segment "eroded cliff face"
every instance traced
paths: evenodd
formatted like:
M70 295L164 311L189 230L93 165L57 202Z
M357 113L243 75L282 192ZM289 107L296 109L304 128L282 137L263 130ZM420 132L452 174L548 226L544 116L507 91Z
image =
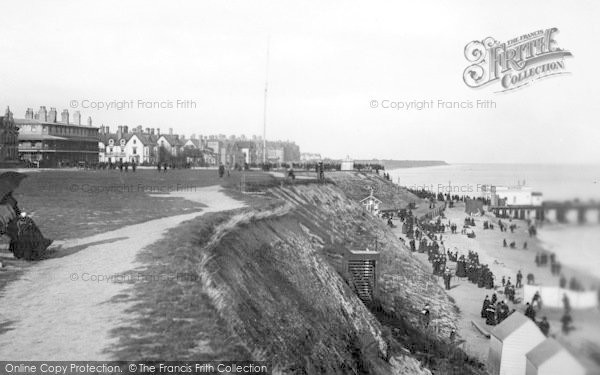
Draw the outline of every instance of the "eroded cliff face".
M212 290L214 304L232 332L242 341L254 359L268 360L277 371L314 374L329 373L408 373L423 374L428 373L414 358L396 353L396 359L388 360L388 343L382 335L381 325L357 297L322 253L323 241L320 237L327 229L315 234L308 228L318 223L299 220L295 204L283 199L278 207L258 212L245 212L232 216L230 220L215 228L212 241L204 247L205 255L203 279L205 290ZM329 218L323 215L321 226L328 226Z
M294 206L294 213L313 242L337 269L341 272L341 259L344 249L373 249L377 240L377 249L381 255L378 265L379 301L387 311L401 316L415 326L420 326L420 310L428 303L431 307L431 325L442 339L447 338L451 330L455 328L456 313L452 303L433 277L388 228L385 222L364 211L358 202L348 198L340 188L334 185L322 185L318 186L296 186L283 189L273 189L271 193Z
M242 340L274 363L282 370L312 373L388 372L427 373L412 356L402 355L395 360L385 361L388 356L408 352L397 349L388 353L390 337L384 337L380 323L357 297L341 275L341 259L344 249L373 248L376 237L382 261L378 264L380 292L377 298L385 311L419 328L420 311L426 302L432 306L432 326L437 327L440 338L445 338L454 326L455 315L451 303L433 278L387 228L382 221L364 212L358 203L347 198L341 189L330 183L273 188L267 192L274 202L271 209L243 213L233 217L227 229L218 229L218 240L205 247L208 257L205 266L214 279L209 284L218 289L223 308L219 310Z
M199 275L199 282L167 288L162 284L135 285L134 301L138 303L137 311L145 311L144 324L132 324L120 331L123 336L119 349L123 355L153 359L166 352L179 359L251 359L268 361L276 373L337 374L360 373L387 374L430 374L411 353L414 349L394 339L391 333L359 299L341 275L341 257L345 249L373 248L376 236L381 257L379 264L380 305L387 318L399 317L408 324L418 328L420 310L426 302L432 306L432 324L440 328L439 337L445 337L454 320L452 305L438 285L393 235L382 221L364 212L358 203L348 198L341 189L333 184L300 184L269 189L260 203L244 209L197 218L170 232L166 238L149 249L142 260L152 273L193 272ZM171 301L173 308L162 311L155 303L164 299ZM157 346L157 339L175 344ZM156 324L146 323L153 318Z

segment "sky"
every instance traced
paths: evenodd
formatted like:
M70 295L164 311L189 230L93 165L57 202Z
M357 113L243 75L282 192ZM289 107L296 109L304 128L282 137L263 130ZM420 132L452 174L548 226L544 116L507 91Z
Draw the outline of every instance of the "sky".
M3 24L0 42L0 107L9 106L17 118L23 118L27 107L80 110L84 119L91 115L94 125L158 127L187 135L230 134L263 134L265 83L268 69L267 139L295 140L303 152L315 152L332 158L442 160L452 163L600 163L600 127L596 118L600 108L600 85L598 59L600 2L594 1L419 1L226 1L7 1L3 2ZM541 80L521 89L498 94L499 85L473 89L463 83L463 72L469 64L463 53L467 43L491 36L502 42L536 30L558 27L557 46L572 52L573 57L565 60L567 74ZM492 99L497 108L434 108L417 111L382 108L384 102L425 101L462 102ZM133 102L130 108L91 108L95 103ZM146 108L145 102L171 103L175 108ZM195 102L195 108L176 108L177 100Z

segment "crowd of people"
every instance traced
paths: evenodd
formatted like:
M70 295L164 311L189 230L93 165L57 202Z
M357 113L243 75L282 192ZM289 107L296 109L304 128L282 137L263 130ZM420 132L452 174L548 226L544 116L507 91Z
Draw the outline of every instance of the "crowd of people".
M509 315L515 311L515 309L511 310L505 300L501 301L498 300L496 293L493 293L491 299L486 295L482 306L481 313L481 317L485 319L486 324L494 326L500 323L506 319Z
M403 231L410 240L409 245L411 251L425 254L432 267L433 274L442 278L446 290L451 289L452 277L464 278L481 288L485 288L491 291L490 295L486 295L481 308L481 315L487 325L494 326L501 323L517 309L509 307L521 303L518 297L518 290L523 288L525 278L528 284L535 284L535 276L530 272L525 276L520 269L515 275L501 277L501 289L499 289L494 274L488 265L480 263L479 256L475 251L469 250L467 254L458 255L458 251L451 251L445 248L443 238L447 231L452 234L457 234L458 225L449 221L442 222L443 214L435 220L419 220L408 210L402 217L404 223ZM562 288L568 284L571 289L577 290L581 287L574 277L569 282L561 273L561 266L553 253L540 252L536 255L535 262L538 267L549 266L553 275L561 275L560 283ZM532 299L524 305L526 315L535 322L547 337L550 333L550 323L545 316L538 320L536 315L542 308L542 298L538 291ZM498 228L503 232L515 233L518 227L510 218L507 220L499 220L496 224L490 220L483 221L483 230L491 230ZM570 312L570 304L565 294L564 299L565 311L561 319L563 333L567 334L572 328L573 319ZM417 191L419 196L430 201L452 199L450 196L435 194L425 191ZM476 225L475 219L470 216L465 217L461 233L468 235ZM536 236L536 228L531 223L527 223L529 237ZM503 247L517 248L516 242L503 239ZM522 248L527 251L527 241L524 240ZM454 269L449 263L457 263ZM503 296L501 301L497 295Z

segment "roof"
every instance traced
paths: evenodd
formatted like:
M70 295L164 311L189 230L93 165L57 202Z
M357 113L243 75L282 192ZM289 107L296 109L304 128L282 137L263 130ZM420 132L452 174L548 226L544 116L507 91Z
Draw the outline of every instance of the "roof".
M551 338L548 338L542 342L526 354L527 359L530 361L537 367L545 362L564 349L557 341Z
M201 144L200 143L200 139L187 139L185 142L185 144L191 143L195 148L200 148Z
M133 136L135 136L145 145L155 144L160 136L153 135L141 133L131 132L129 133L124 133L121 135L121 139L125 139L127 143ZM100 133L99 136L99 141L105 143L103 144L108 144L108 140L111 139L115 140L115 142L119 142L121 140L117 138L117 133Z
M497 338L501 341L503 341L515 331L522 326L528 323L534 324L531 320L521 313L516 311L498 325L491 331L491 335Z
M158 137L164 137L167 142L168 142L170 146L183 146L185 142L182 142L182 140L175 137L175 135L167 135L163 134Z
M238 141L234 144L239 148L245 148L252 149L256 147L255 143L251 141Z
M99 141L105 143L103 144L108 144L108 140L111 139L115 140L117 142L121 141L120 140L120 139L124 139L127 141L135 134L131 133L125 133L121 135L121 138L118 138L116 133L107 133L109 134L101 133L103 134L99 134Z
M136 133L132 133L130 138L129 139L133 136L135 136L139 139L142 144L147 145L156 144L158 137L154 135L150 134Z
M367 200L368 199L372 198L374 200L380 203L383 202L372 195L370 195L365 198L359 201L361 202L361 203Z
M86 124L77 124L69 122L70 123L65 123L57 121L58 122L41 121L37 119L25 119L15 118L14 120L15 124L33 124L54 125L71 126L89 128L94 128L98 129L98 127L93 126L89 126Z

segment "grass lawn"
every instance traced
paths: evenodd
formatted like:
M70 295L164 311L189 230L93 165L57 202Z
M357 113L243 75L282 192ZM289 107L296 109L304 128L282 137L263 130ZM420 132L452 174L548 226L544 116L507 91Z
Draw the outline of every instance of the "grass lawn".
M198 188L213 185L220 185L233 191L239 188L242 172L232 172L231 177L219 178L216 170L170 170L165 173L154 170L139 170L135 173L103 170L99 171L47 170L28 174L14 194L21 208L31 214L45 236L54 239L76 238L113 230L120 227L159 218L201 210L202 204L167 196L170 191L193 191ZM261 172L246 172L246 181L271 181L272 177ZM165 197L155 197L155 193Z
M55 240L84 237L155 219L203 210L202 204L176 197L170 197L168 193L174 191L183 191L192 192L198 188L215 185L221 185L228 194L237 199L244 200L251 208L261 201L259 197L240 194L240 184L243 178L246 184L246 190L260 190L279 184L281 180L267 173L256 171L239 172L233 171L230 176L219 178L216 170L169 170L165 173L150 169L138 169L135 174L131 170L127 173L116 170L89 170L60 169L58 170L32 170L13 193L21 209L29 213L46 237ZM3 235L0 239L0 291L9 283L17 278L33 263L23 260L15 259L8 250L9 238Z

